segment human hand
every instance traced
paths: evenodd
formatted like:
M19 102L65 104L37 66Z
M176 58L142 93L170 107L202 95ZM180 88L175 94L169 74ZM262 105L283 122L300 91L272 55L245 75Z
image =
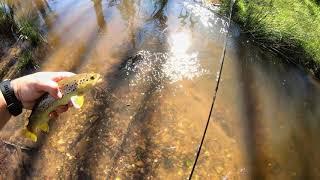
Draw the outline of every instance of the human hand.
M24 108L27 109L32 109L35 104L37 99L41 97L44 93L48 93L53 97L58 99L62 97L62 94L57 83L64 78L69 77L74 75L74 73L68 72L41 72L35 73L30 75L24 76L17 79L11 81L11 85L13 88L17 99L21 101ZM55 116L68 110L69 104L58 107L54 112L51 113L52 116Z

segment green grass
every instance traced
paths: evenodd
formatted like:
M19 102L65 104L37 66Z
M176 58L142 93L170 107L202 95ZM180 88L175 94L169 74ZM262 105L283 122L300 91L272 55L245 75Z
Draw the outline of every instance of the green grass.
M19 20L19 23L17 23L18 28L18 33L22 39L28 40L34 45L38 44L42 39L41 38L41 34L38 28L38 26L36 22L36 20L29 19L25 18L23 18Z
M315 73L317 77L320 77L320 6L318 0L237 0L233 12L233 20L240 24L244 32L250 35L257 42L262 46L285 57L294 61ZM227 14L230 0L222 0L222 6L221 10Z
M30 51L26 51L21 54L21 55L18 59L17 69L20 71L24 69L28 66L34 66L35 64L33 60L32 52Z
M2 33L2 35L12 36L14 32L16 34L17 34L19 39L26 40L30 41L33 45L37 45L40 41L41 43L42 37L39 28L37 16L38 15L34 12L28 12L23 15L25 16L16 17L15 15L14 8L7 8L10 6L7 6L6 0L0 0L0 33Z
M18 63L17 66L18 70L21 70L29 64L32 63L32 53L28 51L27 51L23 53L22 54L18 59Z

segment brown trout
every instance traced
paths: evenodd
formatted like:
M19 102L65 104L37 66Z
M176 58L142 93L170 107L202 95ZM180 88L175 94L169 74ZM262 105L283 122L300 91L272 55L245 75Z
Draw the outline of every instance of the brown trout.
M62 80L58 82L59 88L63 96L59 99L56 99L47 93L42 96L37 102L33 108L31 115L30 115L28 124L23 131L24 136L30 139L35 142L37 141L37 135L38 129L48 133L49 129L48 123L49 121L49 114L53 111L59 106L68 104L70 100L75 108L79 108L83 105L84 99L83 94L102 81L101 76L96 73L82 73L84 74L79 74Z

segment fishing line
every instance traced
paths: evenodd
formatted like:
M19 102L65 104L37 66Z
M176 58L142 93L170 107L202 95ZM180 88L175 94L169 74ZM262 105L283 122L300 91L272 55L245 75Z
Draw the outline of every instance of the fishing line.
M231 23L232 9L234 8L232 8L235 1L236 0L231 0L230 3L230 12L228 21L227 34L226 32L225 38L223 50L222 55L220 59L220 68L217 74L217 80L216 87L214 93L210 110L206 124L199 148L196 155L196 158L193 165L189 178L189 180L191 180L196 166L197 164L198 159L200 155L203 144L205 137L210 121L217 94L219 87L220 82L221 80L221 76L223 68L225 57L226 52L227 40L229 33Z

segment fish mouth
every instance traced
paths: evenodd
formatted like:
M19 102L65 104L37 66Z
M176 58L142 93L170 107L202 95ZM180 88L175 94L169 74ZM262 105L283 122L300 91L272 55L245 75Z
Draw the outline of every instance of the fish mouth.
M97 79L96 84L98 84L102 83L103 80L100 74Z

